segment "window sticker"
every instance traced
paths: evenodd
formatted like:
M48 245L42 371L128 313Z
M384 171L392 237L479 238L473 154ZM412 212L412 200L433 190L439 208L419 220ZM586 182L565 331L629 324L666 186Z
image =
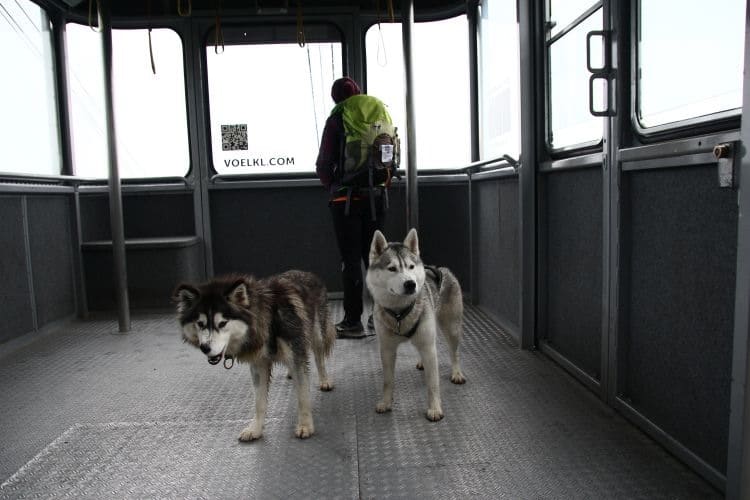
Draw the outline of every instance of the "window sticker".
M247 124L237 124L235 125L221 125L222 151L227 151L248 150L248 143Z

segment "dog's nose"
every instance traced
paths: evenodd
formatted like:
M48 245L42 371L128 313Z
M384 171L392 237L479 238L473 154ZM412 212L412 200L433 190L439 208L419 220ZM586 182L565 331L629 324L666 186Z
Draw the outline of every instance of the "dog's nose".
M412 280L407 280L403 285L405 293L409 294L413 294L415 292L416 288L416 282Z
M204 354L208 354L211 350L211 348L209 344L202 344L200 345L200 349Z

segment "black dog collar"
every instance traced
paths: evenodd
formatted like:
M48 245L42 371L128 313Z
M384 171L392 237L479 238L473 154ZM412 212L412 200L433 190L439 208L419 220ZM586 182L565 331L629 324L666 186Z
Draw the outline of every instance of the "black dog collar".
M402 334L400 328L401 330L401 322L404 318L408 316L415 307L416 301L415 301L406 308L398 312L387 308L382 308L396 320L397 326L396 334L403 337L409 338L414 335L420 322L421 318L416 321L412 328L408 331Z

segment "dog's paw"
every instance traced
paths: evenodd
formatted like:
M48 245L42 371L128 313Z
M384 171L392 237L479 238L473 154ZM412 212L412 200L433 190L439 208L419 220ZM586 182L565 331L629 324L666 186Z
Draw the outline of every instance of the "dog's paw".
M326 392L332 391L334 388L334 384L330 381L325 381L320 383L319 387L321 391Z
M250 425L241 431L238 439L242 442L247 442L256 440L262 437L262 429L257 429L254 425Z
M457 384L459 385L464 384L466 383L466 379L462 372L459 370L451 374L450 380L453 384Z
M439 409L428 409L426 413L426 418L431 421L436 422L441 420L444 416L442 410L438 408Z
M421 360L416 364L416 369L421 371L424 370L424 366Z
M379 413L384 413L388 412L392 410L391 404L381 401L376 406L376 412Z
M301 439L305 439L311 437L314 432L314 428L312 424L298 424L295 430L295 436Z

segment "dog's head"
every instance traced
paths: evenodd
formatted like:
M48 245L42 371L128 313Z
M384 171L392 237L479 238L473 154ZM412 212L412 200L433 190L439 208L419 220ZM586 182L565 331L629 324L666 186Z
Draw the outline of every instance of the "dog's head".
M249 306L249 280L244 277L229 277L213 280L198 286L187 284L179 284L173 292L172 299L176 306L183 339L188 343L200 349L207 357L210 364L214 365L219 363L225 355L234 355L235 347L240 343L248 328L247 322L243 319L246 315L244 310Z
M421 260L417 233L415 229L411 229L402 243L388 242L380 231L376 231L371 243L367 279L368 287L375 300L384 304L402 301L419 294L424 284L425 274L424 268Z

